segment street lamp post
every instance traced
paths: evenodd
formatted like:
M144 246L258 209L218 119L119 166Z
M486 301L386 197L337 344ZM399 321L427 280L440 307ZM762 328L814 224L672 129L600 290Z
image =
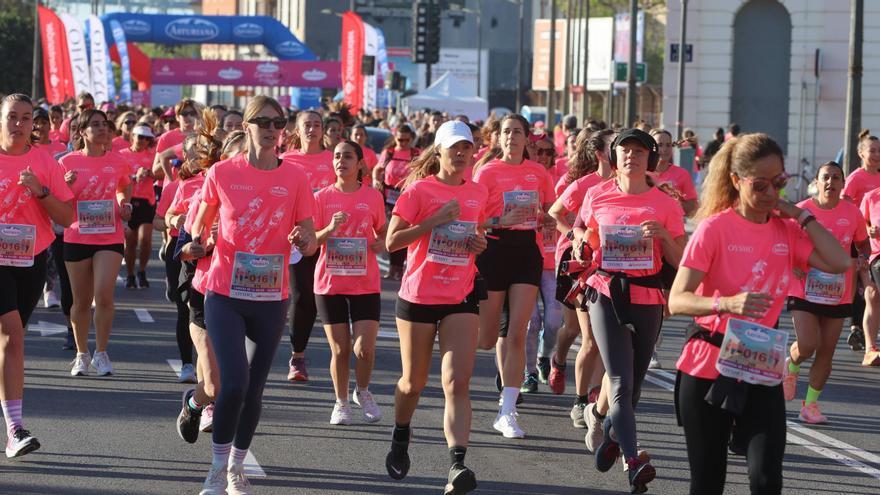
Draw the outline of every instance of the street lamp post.
M679 47L678 88L678 100L676 122L676 139L682 140L684 115L684 98L685 76L685 70L686 62L685 58L686 38L687 11L688 5L688 0L681 0L680 33Z
M590 0L583 0L583 17L584 27L582 35L582 52L583 56L582 69L582 83L583 87L582 104L582 116L584 127L589 115L589 103L588 80L589 46L589 29L590 7Z
M482 97L481 84L482 56L482 21L481 23L482 16L478 8L476 14L478 40L477 67L477 96Z
M521 108L522 98L522 76L523 54L524 24L524 6L525 0L519 0L519 35L517 51L517 62L516 99L516 107L515 112L519 112Z
M864 13L864 0L852 0L851 24L849 54L849 61L850 69L847 89L844 152L843 168L846 175L850 173L854 156L854 151L857 147L857 132L861 125L861 102L862 56Z
M623 127L630 127L634 124L636 115L636 56L637 32L638 0L630 0L630 35L629 58L627 79L626 120Z

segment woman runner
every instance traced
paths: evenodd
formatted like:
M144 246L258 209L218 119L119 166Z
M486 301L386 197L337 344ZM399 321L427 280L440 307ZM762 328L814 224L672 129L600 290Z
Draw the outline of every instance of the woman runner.
M129 229L126 233L125 252L124 256L127 273L126 289L149 288L149 283L146 277L146 269L152 250L152 221L155 216L156 204L152 166L156 154L153 148L154 136L148 124L137 124L130 133L131 146L119 152L129 162L132 181L132 215L128 223ZM135 261L136 257L138 262L137 281L135 281ZM137 256L139 250L141 256Z
M449 450L451 465L444 493L448 495L463 495L476 487L476 476L464 463L471 427L471 407L469 385L477 350L480 289L474 259L487 245L480 226L485 220L487 192L484 186L463 180L462 173L471 164L474 151L470 129L463 122L451 121L441 125L435 136L435 144L414 162L404 190L396 204L388 230L387 247L392 250L409 246L407 266L398 296L396 318L400 342L402 374L395 391L395 420L390 451L386 458L386 468L390 477L399 480L407 476L411 461L407 450L412 435L411 420L427 381L435 340L439 334L442 383L445 397L444 432Z
M702 220L688 244L670 294L669 308L672 313L696 316L677 364L676 403L679 422L684 428L691 478L690 495L714 495L723 493L727 469L728 444L735 421L737 434L746 443L751 494L779 494L782 490L782 464L786 441L785 405L781 383L785 348L771 352L742 340L743 335L761 335L765 341L783 337L773 331L788 293L793 267L805 265L830 273L842 273L851 268L849 252L818 223L810 212L780 200L779 193L786 184L782 149L766 134L747 134L727 141L711 161L697 217ZM753 384L738 378L753 378L759 372L776 379ZM767 356L762 360L745 358L746 353L720 352L721 347ZM735 363L755 373L736 375L726 363ZM810 242L802 238L805 230Z

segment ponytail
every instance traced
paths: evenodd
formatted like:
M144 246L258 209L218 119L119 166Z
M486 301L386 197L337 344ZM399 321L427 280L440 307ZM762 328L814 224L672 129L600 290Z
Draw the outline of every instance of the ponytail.
M405 180L403 187L404 189L417 181L437 174L440 170L439 148L435 145L432 145L427 148L413 161L408 166L410 171Z

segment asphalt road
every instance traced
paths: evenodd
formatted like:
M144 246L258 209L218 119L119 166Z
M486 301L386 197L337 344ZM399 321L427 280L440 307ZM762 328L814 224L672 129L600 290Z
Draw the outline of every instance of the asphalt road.
M0 494L197 494L210 463L210 436L204 433L194 445L183 443L174 430L184 384L178 384L173 366L178 358L174 335L175 309L164 300L161 264L155 260L148 271L152 288L138 292L117 288L117 314L109 352L117 373L111 377L70 377L71 351L61 351L64 333L48 334L64 321L59 309L37 309L26 338L26 387L24 409L26 425L42 442L42 449L15 462L0 458ZM265 392L262 419L248 459L252 482L258 494L442 494L449 460L442 432L442 395L435 358L430 381L413 422L415 436L410 448L413 465L406 480L396 482L387 477L384 466L392 422L393 388L401 370L393 319L394 285L386 283L383 289L383 316L372 389L384 413L382 423L332 427L328 422L333 403L327 343L320 328L316 328L308 350L310 383L291 385L286 379L289 344L283 340ZM628 493L626 478L619 464L607 474L597 473L583 443L584 430L573 429L568 417L572 395L553 396L544 385L519 408L525 440L505 440L490 427L497 410L493 353L480 352L472 385L474 422L467 463L476 471L481 494L597 494ZM789 403L789 441L785 461L785 493L826 493L877 494L880 484L880 431L878 382L880 370L861 368L859 356L840 341L832 378L822 397L823 411L830 417L831 425L803 427L797 420L800 401ZM659 476L650 486L650 494L687 494L689 474L682 431L675 423L671 393L673 374L651 371L638 411L640 445L651 453ZM660 360L670 370L682 344L684 319L666 322ZM731 458L726 494L749 493L744 458ZM799 396L805 394L806 382L801 378ZM569 375L567 392L573 391L573 380ZM786 316L782 328L792 328Z

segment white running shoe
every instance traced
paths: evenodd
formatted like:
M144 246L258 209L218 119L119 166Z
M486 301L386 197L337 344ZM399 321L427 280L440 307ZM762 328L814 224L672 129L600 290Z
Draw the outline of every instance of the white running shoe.
M602 420L599 419L595 416L596 404L591 402L584 411L584 419L587 425L587 432L584 439L586 448L589 453L593 454L597 448L601 445L604 439L604 433Z
M382 415L381 410L369 390L362 390L356 389L353 398L354 402L362 408L363 416L365 422L370 423L380 422Z
M652 353L651 359L649 363L649 369L663 369L662 364L659 359L656 350Z
M342 403L341 401L337 400L331 415L330 424L337 425L350 425L352 422L352 413L351 408L348 403Z
M179 383L188 383L193 384L197 383L197 378L195 369L193 364L187 363L182 366L179 379Z
M23 456L40 448L40 444L38 440L30 434L31 433L20 426L15 428L14 432L9 437L5 448L6 458L13 458Z
M75 358L72 363L71 362L72 367L70 372L71 376L87 376L89 373L89 365L90 357L89 353L77 353Z
M54 290L45 291L43 296L45 308L56 308L60 306L60 301Z
M108 355L106 351L102 352L95 352L92 358L91 363L92 367L96 369L98 376L105 376L112 375L114 371Z
M199 493L199 495L227 495L227 466L214 467L213 464L203 484L203 488Z
M227 481L228 479L228 485L226 493L229 495L253 495L254 492L245 474L243 465L234 464L228 468Z
M213 426L213 420L214 404L212 403L206 406L203 410L200 419L199 430L202 432L208 433L212 432Z
M516 412L512 412L505 414L499 412L493 424L494 429L502 433L505 438L524 438L525 434L518 424L517 418L518 414Z

